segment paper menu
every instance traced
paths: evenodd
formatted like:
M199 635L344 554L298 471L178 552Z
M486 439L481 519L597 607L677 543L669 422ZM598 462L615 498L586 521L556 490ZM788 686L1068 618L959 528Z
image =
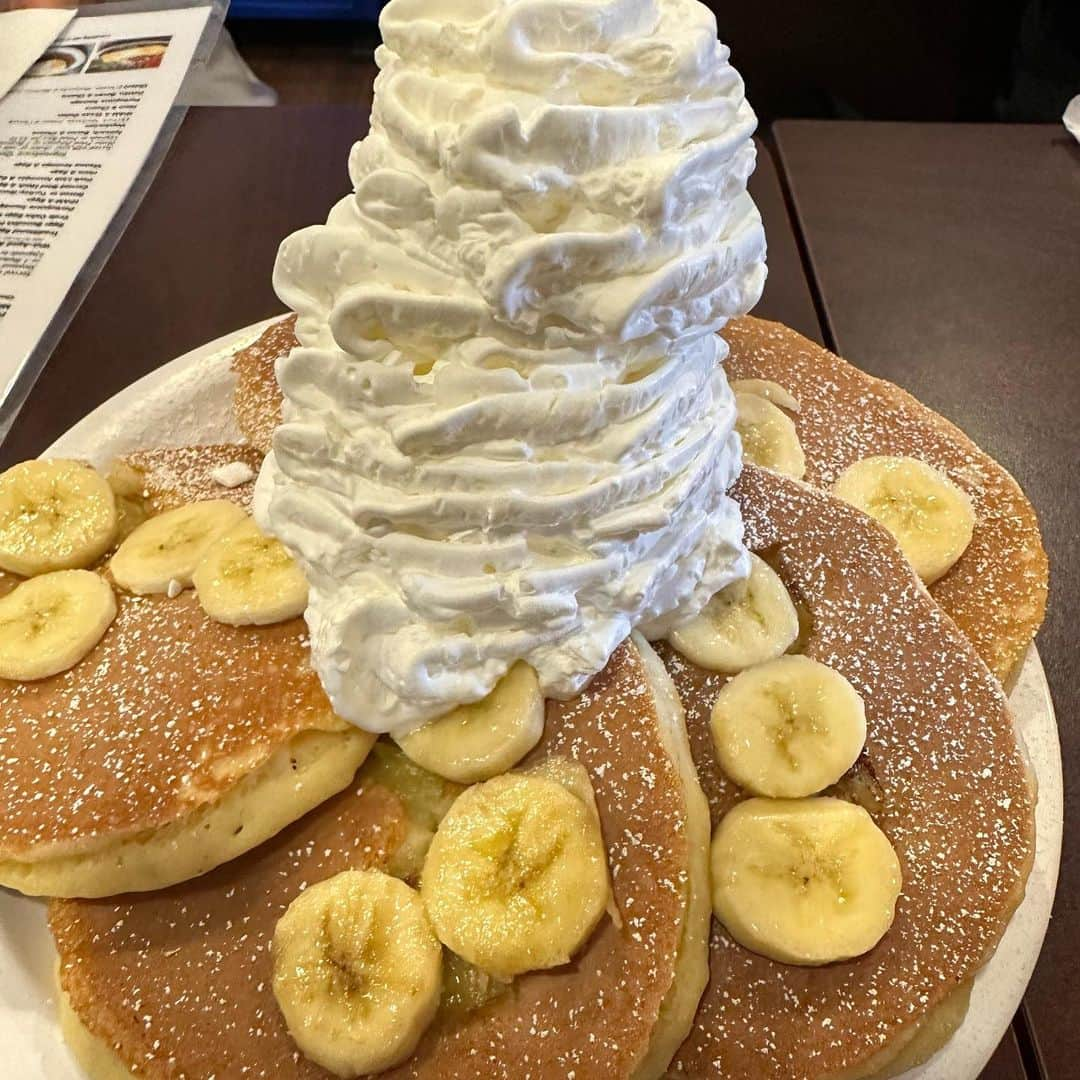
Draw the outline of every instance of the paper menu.
M28 8L0 13L0 99L4 96L15 83L45 51L75 15L74 9L50 8Z
M209 5L133 13L77 16L22 80L0 102L0 438L4 434L41 361L39 345L59 313L73 284L104 235L152 151L206 29L213 8Z

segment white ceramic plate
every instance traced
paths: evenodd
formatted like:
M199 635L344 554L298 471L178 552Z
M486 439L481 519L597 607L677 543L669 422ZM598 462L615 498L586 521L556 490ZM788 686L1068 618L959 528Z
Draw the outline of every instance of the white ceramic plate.
M968 1015L958 1034L924 1066L905 1075L912 1080L976 1080L1010 1024L1036 962L1048 924L1059 868L1063 817L1061 759L1053 707L1038 654L1031 649L1009 699L1039 784L1036 857L1025 897L994 956L977 978ZM117 455L146 447L234 440L239 436L231 412L232 376L229 363L231 352L257 337L265 323L212 342L144 377L94 411L49 448L49 453L83 457L103 463ZM54 953L45 922L45 904L0 889L0 1044L5 1076L46 1080L80 1080L82 1075L63 1045L55 1019L53 976Z

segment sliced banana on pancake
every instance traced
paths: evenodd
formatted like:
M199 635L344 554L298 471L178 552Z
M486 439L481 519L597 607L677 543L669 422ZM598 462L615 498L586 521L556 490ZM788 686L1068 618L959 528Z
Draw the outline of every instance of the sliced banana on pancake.
M40 680L67 670L84 658L99 642L116 615L117 607L112 588L99 574L85 570L65 570L41 575L23 582L0 600L0 678L22 681Z
M892 925L902 880L900 864L890 842L863 808L834 798L779 800L754 798L736 805L720 822L712 842L713 909L732 937L746 948L784 963L815 966L853 958L873 949Z
M240 507L226 500L207 500L179 507L151 518L135 529L119 547L109 564L113 579L123 588L138 595L166 593L173 582L184 588L191 586L195 569L212 544L222 535L243 521L246 515Z
M709 984L699 1004L694 1029L679 1050L669 1072L690 1078L725 1076L870 1076L891 1063L948 1000L951 988L972 978L992 954L1023 894L1034 849L1034 789L1001 688L955 625L934 603L892 539L870 518L841 500L748 464L732 492L744 516L746 543L753 551L766 552L809 617L800 653L844 675L864 699L867 747L835 790L860 803L891 843L902 868L902 898L888 933L870 951L818 967L793 966L814 959L813 950L767 944L766 931L788 929L798 910L819 918L814 902L800 899L796 887L810 888L815 874L793 872L783 837L775 841L777 859L766 860L758 840L733 841L727 853L715 848L714 879L726 891L723 874L756 856L713 925ZM698 668L665 646L662 650L686 710L697 769L718 831L736 806L754 806L718 762L709 719L726 677ZM858 912L887 873L875 880L872 867L857 874L844 911ZM817 960L853 953L875 940L867 925L865 938L844 945L820 935L832 948L818 950ZM809 869L830 867L842 881L845 858L811 860ZM795 907L775 920L771 890L788 905L793 889ZM884 894L878 926L887 925L888 894Z
M398 745L412 761L431 772L457 783L469 784L488 779L510 770L536 746L543 734L545 705L535 670L520 661L513 666L488 696L479 702L459 707L416 730L397 738Z
M113 544L119 544L124 540L151 515L151 510L147 505L145 480L143 473L135 469L121 458L111 463L106 478L116 500L117 516L117 524Z
M252 518L246 518L213 542L195 568L192 579L201 606L212 619L231 625L268 625L300 616L307 607L308 587L303 572L279 541L263 534Z
M0 475L0 568L26 577L53 571L89 567L107 551L115 536L117 524L117 509L113 491L99 474L83 463L61 459L27 461L14 466Z
M975 514L969 497L940 471L920 460L908 457L873 456L853 463L837 479L833 488L834 494L876 519L894 536L908 560L925 583L930 584L942 577L957 561L971 542L975 523Z
M610 918L602 918L569 967L518 975L512 983L484 975L454 954L444 954L442 999L435 1019L411 1056L387 1078L497 1077L517 1074L524 1061L534 1076L658 1080L689 1029L705 980L711 904L708 892L708 811L694 772L677 697L663 666L644 641L622 644L586 693L574 701L551 701L543 738L528 762L526 779L559 784L593 822L602 821L611 881ZM351 786L278 836L199 879L161 892L119 896L107 903L54 902L50 918L59 953L59 978L69 1019L64 1032L91 1075L104 1060L141 1077L150 1062L164 1062L184 1077L272 1076L287 1080L309 1080L318 1069L299 1052L274 997L272 939L283 912L315 883L364 867L392 870L415 828L441 816L451 785L428 775L417 786L417 768L386 741L380 744L396 761L389 769L377 751ZM197 604L188 596L156 602L166 611ZM574 913L582 898L575 893L565 906Z
M767 399L782 409L797 414L801 411L800 403L786 388L771 380L759 378L747 378L729 382L733 392L752 394Z
M442 951L419 894L405 883L378 870L350 870L308 887L292 902L276 926L273 938L273 992L293 1039L309 1059L338 1076L353 1077L383 1071L410 1056L438 1009L441 989Z
M534 1076L658 1080L689 1031L706 978L711 906L708 881L709 812L694 771L678 698L657 656L637 637L619 647L585 693L570 701L549 701L543 738L526 763L526 779L559 784L601 828L610 875L610 917L602 917L570 966L521 974L511 982L482 975L462 959L444 952L442 997L437 1015L410 1058L384 1075L389 1080L514 1076L524 1068ZM283 1080L308 1080L321 1071L299 1052L274 997L271 941L280 917L301 892L346 870L411 866L412 834L438 822L454 786L426 774L383 740L353 784L275 837L199 879L156 893L120 896L105 903L54 901L49 917L60 955L60 982L71 1020L64 1029L77 1056L92 1072L107 1058L138 1077L155 1061L185 1076L273 1076ZM165 613L199 605L186 596L155 602ZM575 914L583 898L574 893L564 909ZM206 621L215 635L230 628ZM381 760L380 748L395 759L392 766Z
M766 397L758 394L735 391L737 413L736 428L742 441L744 458L754 464L800 480L805 474L806 462L794 423L780 408Z
M720 766L729 777L746 790L756 795L793 799L815 794L839 781L857 760L866 740L865 710L860 695L842 675L821 663L799 654L779 658L736 675L720 692L712 711L711 728Z
M751 571L748 579L732 583L713 597L698 616L671 633L670 641L677 650L693 662L708 669L732 674L782 655L796 641L800 629L797 611L786 588L776 573L757 555L751 554Z
M544 775L507 774L467 789L456 801L437 829L424 865L421 892L440 941L485 972L504 977L566 964L590 936L608 906L610 891L606 854L595 809L560 781Z

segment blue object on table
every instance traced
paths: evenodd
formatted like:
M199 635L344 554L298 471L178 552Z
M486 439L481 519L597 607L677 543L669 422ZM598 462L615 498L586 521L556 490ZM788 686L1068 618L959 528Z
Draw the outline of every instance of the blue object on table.
M231 19L253 18L266 19L306 19L317 20L348 19L360 21L375 21L387 0L232 0L228 14Z

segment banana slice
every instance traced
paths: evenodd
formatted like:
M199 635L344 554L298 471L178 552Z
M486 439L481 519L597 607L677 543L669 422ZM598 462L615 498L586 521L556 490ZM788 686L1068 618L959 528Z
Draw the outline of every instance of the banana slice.
M100 640L116 615L116 603L112 588L99 574L85 570L64 570L38 576L22 583L0 600L0 678L23 681L42 679L69 669L89 653Z
M605 850L596 814L581 798L555 779L539 775L507 774L467 789L456 801L437 829L426 859L422 877L421 892L437 934L446 946L485 972L505 978L530 970L551 968L566 963L588 938L607 908L610 892Z
M273 939L273 991L292 1037L307 1058L338 1076L353 1077L383 1071L410 1056L438 1008L441 986L442 951L418 893L403 882L376 870L348 871L307 888L291 904L276 926Z
M797 414L801 411L800 402L785 388L779 384L770 380L754 378L749 378L730 382L731 389L737 393L746 393L765 398L784 410Z
M537 745L544 731L545 703L535 671L524 662L513 666L488 696L480 702L459 707L442 717L396 739L399 746L412 761L431 772L460 784L471 784L507 772Z
M798 613L784 584L769 565L751 552L751 571L748 579L732 583L713 597L699 615L672 632L669 639L674 648L694 663L711 670L732 674L782 655L797 640L799 633Z
M861 807L833 798L778 800L754 798L736 805L720 822L713 839L711 851L714 912L734 939L744 947L784 963L813 966L854 958L872 949L891 927L902 882L900 863L887 837Z
M185 588L191 585L194 571L203 556L218 537L241 522L246 516L238 506L225 500L210 500L182 506L151 518L135 529L122 543L110 561L110 568L113 578L122 588L139 595L167 593L172 581Z
M304 574L279 541L263 534L251 517L246 519L219 537L209 548L196 567L192 579L200 604L212 619L232 625L267 625L300 616L307 607L308 587Z
M117 459L111 464L106 479L115 496L117 511L117 528L113 542L119 544L150 516L145 490L145 475L132 467L121 459Z
M0 568L26 577L59 570L89 567L105 553L113 541L117 525L117 511L114 495L106 480L86 464L68 460L30 460L14 466L0 475Z
M858 759L866 739L866 723L863 700L842 674L801 654L774 659L735 676L723 687L712 710L711 727L719 763L726 774L743 788L757 795L794 799L818 793L841 779Z
M854 463L840 475L834 485L834 494L873 517L892 533L911 565L927 585L941 578L958 560L971 541L975 522L975 514L969 497L941 472L920 460L907 457L874 456Z
M800 480L805 474L805 457L793 422L782 410L765 397L745 392L735 392L737 414L736 429L741 437L744 457L754 464Z

